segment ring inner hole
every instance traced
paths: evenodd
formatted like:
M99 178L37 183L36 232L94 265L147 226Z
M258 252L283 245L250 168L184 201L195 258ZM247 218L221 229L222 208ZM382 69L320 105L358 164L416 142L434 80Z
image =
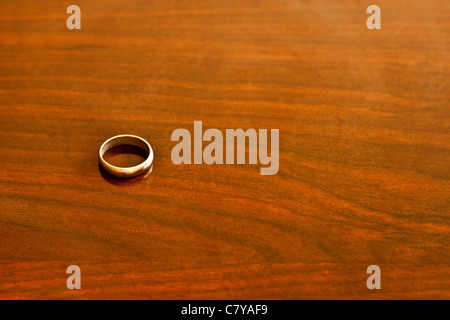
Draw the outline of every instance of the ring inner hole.
M110 164L117 167L131 167L136 166L140 164L146 160L149 154L144 150L136 146L130 145L120 145L111 148L103 155L103 159Z

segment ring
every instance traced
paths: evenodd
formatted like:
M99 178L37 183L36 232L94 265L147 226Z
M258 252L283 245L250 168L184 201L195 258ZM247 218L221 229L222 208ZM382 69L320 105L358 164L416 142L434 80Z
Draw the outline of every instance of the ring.
M127 134L115 136L105 141L100 148L99 155L99 161L102 168L108 173L114 176L123 178L127 178L134 177L143 173L149 169L152 165L154 156L152 148L148 142L144 139L134 135ZM149 155L143 162L136 166L130 167L120 167L114 166L105 161L103 157L108 150L117 146L121 146L122 145L126 145L135 146L145 151Z

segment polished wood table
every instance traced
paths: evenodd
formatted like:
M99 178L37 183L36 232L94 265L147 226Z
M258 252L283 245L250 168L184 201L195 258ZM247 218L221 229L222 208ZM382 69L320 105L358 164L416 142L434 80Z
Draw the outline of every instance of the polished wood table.
M375 1L382 9L382 30L368 30L366 25L368 1L221 1L217 0L147 1L141 0L75 1L81 8L81 30L66 29L68 1L0 1L0 6L0 298L5 299L319 299L450 298L450 103L450 3L446 1ZM180 127L192 131L195 120L202 120L204 129L280 129L280 169L276 175L260 176L259 165L174 165L171 159L171 132ZM146 138L153 146L155 157L153 172L144 179L118 180L100 171L97 156L100 145L110 136L129 132ZM82 290L68 290L66 269L70 265L80 265ZM381 290L369 290L366 286L368 265L381 267Z

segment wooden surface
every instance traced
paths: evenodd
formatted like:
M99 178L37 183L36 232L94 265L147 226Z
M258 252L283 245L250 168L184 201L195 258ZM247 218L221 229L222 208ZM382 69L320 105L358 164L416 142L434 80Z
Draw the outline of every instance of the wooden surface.
M314 298L435 298L450 299L450 209L450 113L449 98L450 70L449 1L375 1L382 9L382 30L371 31L366 28L366 8L374 1L143 1L76 1L82 12L82 30L69 31L66 27L68 1L1 1L0 13L0 298L67 299L108 298L279 298L283 299ZM171 132L179 127L193 131L193 120L202 120L204 128L280 129L280 170L276 176L260 176L259 165L174 165L171 160ZM132 133L148 139L155 150L154 170L147 178L124 182L100 174L96 155L102 142L115 134ZM66 267L74 263L82 267L82 291L66 289ZM382 290L366 289L366 268L374 263L382 268Z

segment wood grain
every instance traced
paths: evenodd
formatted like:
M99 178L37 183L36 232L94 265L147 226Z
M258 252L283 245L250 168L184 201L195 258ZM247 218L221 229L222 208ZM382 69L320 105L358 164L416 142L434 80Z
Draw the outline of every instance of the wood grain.
M450 104L449 1L376 1L382 9L382 30L370 31L366 27L368 1L207 1L193 0L171 1L76 1L82 11L82 29L70 31L66 27L68 1L0 1L0 299L178 298L312 299L450 298L450 238ZM193 130L193 121L202 119L204 128L280 129L280 170L276 176L260 176L259 165L173 165L170 154L175 143L170 141L171 132L179 127ZM129 132L149 139L155 152L154 171L146 178L125 182L107 178L98 169L97 152L102 142L111 136ZM73 263L82 269L82 291L67 291L65 269ZM371 291L366 288L366 267L376 263L382 270L382 290Z

